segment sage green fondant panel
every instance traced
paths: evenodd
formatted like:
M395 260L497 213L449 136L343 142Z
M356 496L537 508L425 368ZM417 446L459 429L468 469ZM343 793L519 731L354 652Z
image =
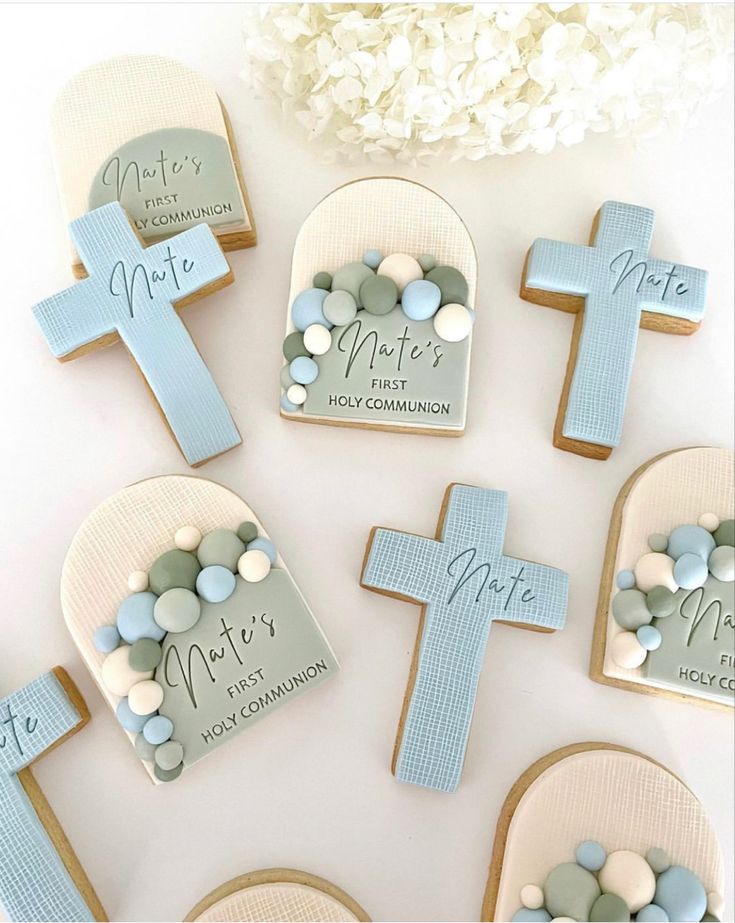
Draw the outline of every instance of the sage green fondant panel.
M128 141L109 156L101 166L92 184L88 209L93 210L110 202L120 201L143 239L154 239L180 232L203 222L213 227L248 224L229 146L225 138L206 131L182 128L157 130Z
M660 649L650 652L644 668L647 677L669 688L729 704L735 703L735 631L734 610L735 584L722 582L710 576L703 587L695 590L679 590L676 594L677 607L671 616L653 620L663 639Z
M174 722L174 738L184 744L184 766L189 766L232 737L292 698L313 688L338 670L336 659L294 583L284 570L274 568L260 583L248 583L238 576L235 591L226 601L217 604L202 602L202 615L196 626L186 632L168 635L163 643L163 658L155 679L164 687L164 701L159 711Z
M465 417L470 338L458 343L446 342L437 336L431 320L411 321L398 306L389 315L375 316L363 311L352 324L332 330L332 345L327 353L315 358L319 366L319 378L307 388L308 393L303 412L309 415L387 424L408 424L462 429Z

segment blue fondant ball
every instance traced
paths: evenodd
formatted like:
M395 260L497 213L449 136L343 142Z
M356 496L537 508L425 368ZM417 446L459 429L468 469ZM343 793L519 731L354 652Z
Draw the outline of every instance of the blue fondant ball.
M617 587L622 590L634 588L636 584L634 572L630 570L622 570L617 574L616 581Z
M383 259L383 255L378 249L369 249L364 252L362 259L362 262L370 268L376 270L382 261Z
M441 290L435 283L422 279L410 282L405 288L401 297L401 306L404 314L410 319L417 321L426 320L432 317L440 307L441 301Z
M643 648L648 651L652 651L656 650L661 646L662 640L661 632L655 627L651 625L645 625L638 628L636 632L637 639Z
M331 329L332 325L327 320L323 312L323 303L329 293L327 290L319 288L312 288L302 291L294 300L291 310L292 321L297 331L303 332L313 324L320 324Z
M550 914L543 908L535 910L523 907L516 912L511 919L512 923L548 923L552 919Z
M110 653L118 647L121 639L120 633L115 625L103 625L96 630L93 637L93 643L97 651L105 654Z
M685 552L676 560L673 570L673 578L682 589L691 590L703 586L707 579L709 572L707 560L694 553Z
M235 589L236 581L235 575L228 568L221 565L212 565L202 569L197 577L196 588L198 595L208 603L221 603L230 597Z
M173 722L167 717L163 715L156 715L147 719L143 727L142 732L144 737L147 742L155 746L161 744L170 739L173 733L174 727Z
M303 356L298 356L290 363L289 370L290 374L294 381L300 384L305 385L313 383L317 378L319 374L319 368L314 359Z
M263 551L268 557L272 565L275 565L277 560L277 552L273 542L265 538L256 538L246 546L248 551L255 550Z
M128 596L120 605L117 615L117 627L120 634L127 643L131 644L142 638L150 638L157 641L161 641L166 633L154 620L154 607L158 597L153 592L140 592Z
M280 405L281 409L288 413L294 413L300 409L300 407L289 400L285 393L280 397Z
M141 732L146 724L150 719L152 715L141 716L134 713L130 708L127 697L120 700L116 709L116 715L117 719L124 729L132 733L137 733Z
M583 842L578 846L575 856L577 863L585 869L592 872L600 870L604 864L606 859L606 852L602 845L596 841L589 840Z
M680 923L697 923L702 919L707 907L707 897L704 887L696 875L688 869L682 866L672 866L658 877L654 899L654 903L665 911L669 918Z
M668 555L676 560L686 553L690 553L699 556L706 562L716 543L711 533L699 525L683 525L675 528L669 537L667 549Z
M639 910L636 916L636 920L642 923L668 923L670 918L664 909L655 904L649 904Z

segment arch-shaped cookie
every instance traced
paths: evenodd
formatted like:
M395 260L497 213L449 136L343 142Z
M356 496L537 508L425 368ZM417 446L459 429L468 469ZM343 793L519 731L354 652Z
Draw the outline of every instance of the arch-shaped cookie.
M207 77L178 62L155 55L128 55L102 61L78 73L66 84L54 103L51 120L54 155L66 223L118 197L145 240L155 241L204 221L210 225L224 250L242 249L256 244L256 231L227 113ZM85 274L76 253L72 251L74 274Z
M453 266L467 279L467 305L476 308L478 260L470 234L456 211L438 194L417 182L395 177L371 177L350 182L327 195L306 218L296 238L292 260L286 336L295 330L290 309L297 294L311 287L314 274L322 270L332 273L349 262L359 262L367 249L378 249L385 255L402 252L414 257L431 253L440 265ZM395 346L398 319L407 323L413 344L420 342L425 351L423 357L389 373L379 355L372 369L353 368L346 386L345 362L333 346L328 354L316 357L321 375L311 387L305 404L293 413L282 408L281 415L289 420L343 426L362 426L372 429L439 435L463 435L465 425L472 333L461 342L442 344L446 357L438 367L432 368L427 340L436 340L431 320L416 322L407 320L397 309L374 322L385 331L385 342ZM371 388L372 374L389 380L406 379L406 384L398 389ZM330 407L328 390L332 386L353 403ZM384 405L366 410L367 396L378 396ZM402 409L394 402L404 400L413 410ZM357 406L358 396L364 400Z
M351 923L371 920L365 911L344 891L322 878L297 870L277 868L249 873L238 877L216 888L194 907L185 918L186 923L235 923L240 920L249 923L266 923L271 920L322 923Z
M689 635L691 608L696 600L685 602L687 594L680 590L677 594L677 608L669 618L653 620L663 635L662 647L650 654L642 666L628 669L617 664L612 655L612 641L624 631L613 618L612 603L617 593L616 576L622 571L632 570L643 555L650 552L648 537L657 534L667 537L676 527L686 524L696 525L700 516L711 513L723 521L732 517L735 504L734 478L735 460L732 450L712 447L695 447L668 452L651 459L634 472L620 491L613 509L601 581L590 665L590 677L596 681L621 688L719 708L730 708L733 704L733 662L721 662L722 653L732 649L733 583L719 585L724 618L715 641L710 620L713 608L693 635ZM709 686L703 681L713 676Z
M121 699L104 685L101 672L105 657L93 644L94 633L101 625L114 624L120 603L130 595L128 576L136 571L149 569L157 557L174 548L173 536L181 526L195 526L203 536L217 529L236 530L243 521L255 524L259 541L270 537L252 510L237 494L214 482L190 476L160 476L134 484L108 498L85 520L73 539L62 569L61 599L64 618L77 648L110 707L116 709ZM185 681L168 684L157 669L155 677L166 691L160 710L175 722L174 736L184 744L184 769L205 755L210 743L214 747L285 702L332 676L338 667L333 651L279 554L271 572L262 582L247 584L237 576L237 591L222 604L228 610L202 606L202 616L194 627L176 636L186 664L186 647L196 641L205 652L219 631L218 621L223 612L237 637L245 618L251 616L249 605L269 612L282 632L270 656L252 644L249 663L259 657L267 667L252 695L264 693L282 680L278 669L289 675L298 668L291 658L305 663L308 657L320 658L326 665L286 694L280 693L248 715L236 714L234 727L226 727L228 733L200 743L201 733L212 730L214 718L205 724L208 712L216 712L225 701L231 713L251 702L249 688L226 695L228 685L237 683L246 671L233 655L213 660L215 679L210 683L201 669L198 674L196 709L187 700ZM142 762L153 781L158 781L151 762ZM207 635L203 635L208 610L212 618ZM124 731L134 745L136 734ZM171 634L162 643L166 650ZM243 604L237 599L241 589Z
M599 841L606 850L632 850L643 855L652 846L665 849L674 864L683 864L696 874L708 892L724 893L723 861L719 844L699 801L689 789L667 769L640 753L606 743L581 743L560 749L535 762L515 783L505 801L498 821L481 920L509 920L521 906L520 889L529 883L542 885L549 871L560 863L573 862L576 848L583 840Z

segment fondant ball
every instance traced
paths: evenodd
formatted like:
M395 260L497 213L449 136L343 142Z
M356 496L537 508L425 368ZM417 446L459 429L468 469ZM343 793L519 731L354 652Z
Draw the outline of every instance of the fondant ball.
M626 669L634 669L642 665L646 659L648 651L640 644L635 632L623 631L613 637L610 646L611 657L617 665Z
M655 874L660 874L671 866L671 861L668 853L663 849L659 847L652 847L647 852L645 857Z
M682 525L673 530L669 537L667 552L669 556L677 560L687 553L697 555L706 562L712 550L715 546L715 541L710 532L698 525Z
M617 895L625 902L629 911L635 913L644 906L652 902L656 888L656 879L650 866L640 854L630 850L619 850L609 854L606 861L599 874L599 883L604 892Z
M288 413L294 413L300 410L299 406L294 404L290 401L288 399L286 394L283 394L280 399L280 407L283 412Z
M652 619L652 615L648 608L645 594L637 589L626 589L619 592L614 596L612 604L612 614L618 625L629 631L635 631L642 625L650 623Z
M647 593L656 586L664 586L674 592L679 588L673 576L674 560L669 556L662 553L652 552L643 555L637 562L634 568L637 586L642 592Z
M671 920L675 920L679 923L688 923L701 920L707 908L707 897L704 887L696 875L688 869L682 866L672 866L659 876L656 883L654 903L663 908Z
M149 718L149 715L141 716L131 710L127 697L121 699L116 708L116 717L121 726L128 732L137 734L141 732L145 724Z
M303 332L309 326L315 323L329 324L323 312L323 305L328 293L324 288L309 288L297 295L292 305L291 312L292 322L297 331Z
M286 391L294 382L290 375L289 364L282 367L279 378L281 386Z
M722 919L724 914L724 897L719 892L713 891L707 894L707 912L718 919Z
M197 558L194 554L177 549L173 549L160 556L154 563L150 570L150 583L152 591L160 596L168 590L177 587L194 590L198 573L201 568Z
M325 316L329 322L335 326L344 326L352 322L357 315L357 304L356 300L350 292L339 290L330 293L325 300L323 308Z
M238 536L245 545L257 538L258 533L258 529L256 524L250 521L245 521L238 526L237 533Z
M195 551L202 539L202 535L199 529L193 526L183 526L176 531L174 538L174 542L177 548L189 552Z
M260 582L267 576L271 568L271 563L266 553L257 549L255 550L249 550L242 555L238 563L238 570L242 578L246 581L252 583Z
M332 282L332 276L329 272L321 271L315 274L313 278L313 287L327 290L328 292L331 288Z
M660 631L653 625L644 625L637 629L636 634L638 641L645 650L650 652L658 649L662 643L662 636Z
M596 872L602 867L606 859L606 851L598 841L588 840L581 843L577 848L575 855L576 860L578 864L589 871Z
M93 642L95 649L101 653L108 654L117 648L121 639L120 633L115 625L104 625L97 628L93 636Z
M182 762L184 753L183 745L179 742L174 740L169 740L158 747L155 752L155 764L164 770L172 770Z
M371 269L376 270L384 258L382 253L376 249L368 249L363 254L362 261Z
M624 590L630 589L635 587L635 576L632 570L626 569L619 572L616 577L616 585L619 589Z
M416 259L424 273L427 273L434 269L437 264L436 258L430 254L420 254Z
M291 385L286 393L288 399L294 406L302 406L305 402L307 398L307 390L303 385L297 384Z
M648 537L648 544L650 549L655 552L666 552L668 547L668 536L660 533L654 533Z
M564 863L553 869L548 875L543 888L546 908L554 916L569 916L577 920L588 920L592 906L600 894L600 887L594 875L575 863Z
M293 331L284 338L282 349L284 358L290 363L294 359L300 356L308 356L309 352L304 343L304 334L299 331Z
M309 352L313 355L321 356L328 352L332 343L332 336L328 328L320 325L316 324L308 327L304 333L304 343Z
M449 303L440 308L434 316L433 321L434 330L439 337L448 342L460 342L468 337L473 325L473 318L467 308L457 303Z
M731 519L721 522L715 531L713 536L717 545L720 546L722 545L735 546L735 520Z
M521 903L527 908L533 910L537 910L543 907L544 901L544 896L543 891L538 885L532 884L527 884L521 889L520 894Z
M676 560L673 571L674 579L682 589L691 590L703 586L709 574L707 560L694 553L685 552Z
M136 736L134 745L137 754L140 759L147 762L153 762L154 758L155 747L145 739L145 735L141 732Z
M221 565L213 565L202 570L197 580L196 589L200 597L208 603L221 603L230 597L234 591L236 584L236 578L230 569Z
M406 253L394 253L385 258L380 264L377 271L378 275L386 276L394 282L400 296L409 283L416 280L423 279L423 270L416 259Z
M256 539L248 544L248 550L260 550L267 554L272 565L275 565L277 561L277 552L275 546L271 540L263 537Z
M671 615L675 611L676 605L676 596L669 588L662 586L657 586L650 590L646 598L646 604L653 617L658 618L665 618Z
M197 595L189 590L181 588L174 588L165 592L158 600L154 609L154 617L158 625L167 632L178 633L187 631L197 623L201 614L201 604Z
M137 593L147 591L149 584L148 572L141 570L137 570L130 574L127 581L128 589L133 593Z
M289 369L291 376L296 383L307 385L312 383L318 378L319 372L319 368L317 364L313 359L306 357L298 357L290 363Z
M670 918L664 909L655 904L649 904L639 910L636 916L636 921L641 921L641 923L668 923Z
M428 272L426 278L436 284L441 290L441 305L454 304L466 305L468 297L468 285L466 279L456 268L448 266L438 266Z
M630 912L625 901L616 894L606 893L600 896L595 902L592 907L589 920L598 923L627 923L630 919Z
M523 907L516 912L511 919L512 923L550 923L551 919L551 915L543 908L537 909L532 909Z
M711 553L708 564L709 570L716 579L725 582L733 582L735 579L735 547L726 545L722 545L715 548Z
M162 658L162 650L161 646L158 642L148 638L142 638L135 642L131 647L129 653L129 663L132 668L139 671L144 672L155 670L160 663Z
M154 774L157 779L162 782L170 782L176 780L181 774L183 770L183 762L178 765L178 766L171 770L163 770L159 765L154 765Z
M227 568L234 573L240 556L245 550L245 545L240 539L235 532L227 529L217 529L205 535L200 544L197 552L197 556L202 568L215 565L219 565Z
M136 684L152 677L152 671L136 671L129 665L129 656L130 646L122 645L107 656L101 667L101 677L104 685L112 694L122 697L127 696L131 688Z
M370 276L363 283L360 290L360 300L366 312L373 315L380 316L388 314L395 308L399 296L398 288L393 280L387 276Z
M363 306L360 299L360 288L363 282L368 278L374 275L374 271L362 262L352 262L342 267L334 273L332 284L332 291L343 290L349 292L352 296L356 303L357 307Z
M698 520L698 525L711 533L715 532L718 527L719 527L720 523L719 517L713 513L703 513Z
M117 617L117 628L122 638L130 644L145 637L160 641L165 633L156 623L154 619L154 607L157 601L156 594L148 592L144 592L131 595L124 599L118 610Z
M409 319L416 321L426 320L434 316L440 306L441 298L441 292L438 286L427 280L421 279L409 283L404 290L401 300L401 306L404 313Z
M164 691L161 685L151 678L140 682L132 686L128 694L128 703L131 710L134 714L147 717L152 715L161 706L164 696Z
M163 715L157 715L148 719L143 728L143 735L146 741L153 746L160 745L169 739L173 733L174 727L173 722L167 717Z

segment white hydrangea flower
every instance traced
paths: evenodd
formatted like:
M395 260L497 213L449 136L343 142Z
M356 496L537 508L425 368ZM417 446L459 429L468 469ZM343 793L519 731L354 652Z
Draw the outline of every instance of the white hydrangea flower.
M542 153L581 142L589 131L652 137L668 125L681 129L700 103L715 99L730 79L733 45L733 5L729 3L682 4L666 3L443 3L403 4L291 3L254 5L247 9L245 27L246 61L242 76L248 85L278 98L284 116L302 126L311 140L323 140L329 158L353 159L365 155L377 162L423 163L436 156L475 161L492 154L510 154L530 150Z

